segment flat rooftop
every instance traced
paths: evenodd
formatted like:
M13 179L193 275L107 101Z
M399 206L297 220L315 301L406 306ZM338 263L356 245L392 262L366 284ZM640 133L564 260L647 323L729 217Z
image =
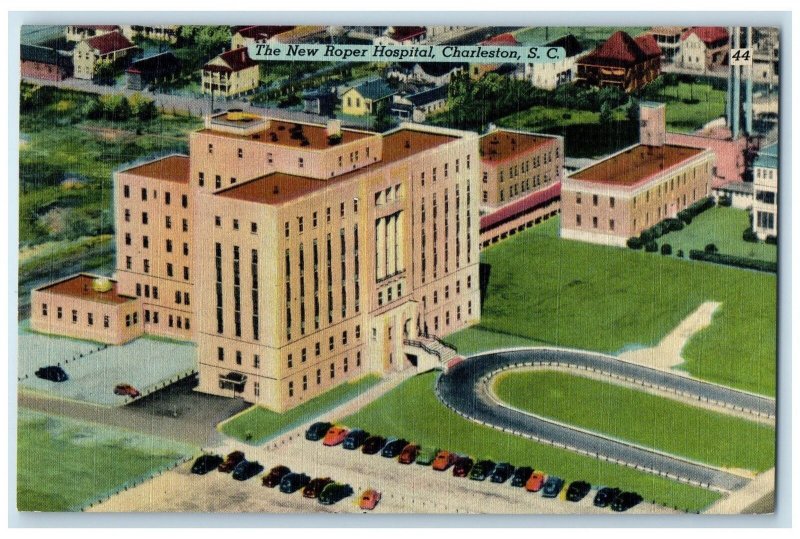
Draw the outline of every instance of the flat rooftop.
M273 173L239 185L217 192L218 196L272 205L281 204L307 194L370 172L387 164L410 157L414 155L458 139L454 136L419 131L411 129L403 129L383 136L383 149L382 160L366 166L326 180L317 179L281 173Z
M536 149L554 141L554 138L540 135L501 130L497 130L482 136L480 140L480 144L481 160L489 162L500 162Z
M339 144L346 144L378 134L345 129L341 129L342 141L333 145L328 143L328 133L325 125L305 124L268 118L260 118L246 117L240 120L233 120L215 117L211 123L211 127L199 130L199 133L208 134L243 140L256 140L264 143L273 144L296 148L302 148L316 150L326 149ZM254 127L260 122L264 127L255 131L248 129L247 135L213 128L214 122L223 126L248 128L250 123Z
M122 172L150 178L186 184L189 182L190 170L190 161L188 156L180 155L173 155L161 159L123 170Z
M631 186L647 180L656 174L697 156L705 150L676 145L648 146L639 144L629 149L601 161L589 167L570 175L570 179L595 183L626 186Z
M122 304L137 299L127 296L119 295L116 281L109 279L111 285L111 289L105 292L101 292L94 289L93 283L97 277L85 274L80 274L75 276L37 289L37 291L45 291L68 297L72 297L93 302L111 304Z

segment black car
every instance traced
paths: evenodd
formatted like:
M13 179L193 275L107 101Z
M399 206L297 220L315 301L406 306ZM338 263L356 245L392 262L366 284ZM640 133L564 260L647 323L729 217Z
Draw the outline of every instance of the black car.
M318 498L319 502L324 505L331 505L353 494L353 489L349 484L335 483L330 483L323 489Z
M367 438L362 447L362 453L371 455L379 452L383 448L386 443L386 439L380 436L372 436Z
M252 461L242 460L234 469L232 475L233 479L240 481L244 481L249 479L262 472L264 468L261 464L256 461Z
M204 475L213 470L217 469L223 461L221 456L209 454L204 454L196 459L191 469L192 474Z
M601 487L595 496L593 503L595 507L606 507L612 503L612 502L621 492L620 488L610 487Z
M495 467L495 463L490 460L481 460L476 463L472 468L469 474L469 479L473 480L482 481L486 479L493 471Z
M573 502L577 502L583 499L591 490L591 486L588 482L584 481L573 481L568 487L566 494L566 500Z
M508 463L498 463L495 467L490 477L490 481L494 483L503 483L507 481L511 476L514 471L514 466Z
M622 492L611 502L611 509L617 512L623 512L637 505L642 501L642 497L638 494L634 492Z
M315 422L308 428L305 434L305 439L312 441L318 441L322 439L328 431L333 424L326 422Z
M289 473L283 477L280 483L280 491L287 494L293 493L302 488L306 487L309 483L311 479L309 476L303 473Z
M344 440L342 445L344 449L354 450L362 446L369 437L369 433L361 429L354 429L348 433Z
M45 366L47 367L42 367L35 371L35 375L39 378L54 382L63 382L68 380L68 376L66 372L59 366Z
M511 486L516 487L523 487L527 482L533 472L533 468L528 466L524 466L516 469L513 474L511 480Z
M553 498L557 496L560 492L564 484L564 480L556 476L552 475L547 478L547 479L543 487L542 492L542 496L548 498Z
M402 438L400 439L395 439L388 442L383 448L381 455L387 458L394 458L398 456L409 442Z

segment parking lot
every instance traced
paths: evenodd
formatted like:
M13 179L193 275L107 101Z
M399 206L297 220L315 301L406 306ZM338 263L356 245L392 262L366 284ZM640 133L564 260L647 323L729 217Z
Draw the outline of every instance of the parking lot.
M236 449L244 450L248 460L257 460L265 467L264 474L277 464L289 466L293 471L307 473L311 478L327 476L337 481L349 483L354 489L354 495L332 506L323 506L313 499L305 499L301 493L288 494L262 486L260 476L244 482L235 481L229 475L215 471L203 476L190 474L191 463L183 465L142 485L122 493L94 507L90 511L243 512L338 512L357 513L362 511L357 504L359 494L367 488L376 488L384 494L374 513L464 513L529 514L615 514L608 508L597 508L591 505L595 490L578 503L564 501L562 493L558 499L543 498L540 493L530 493L521 488L510 487L509 483L498 484L453 477L451 470L439 472L418 464L402 465L395 460L334 447L324 447L321 442L312 442L296 437L273 449L272 445L253 448L230 445L216 449L221 455ZM671 509L642 503L625 514L661 514L674 513Z
M131 384L141 392L143 396L192 373L196 364L194 344L166 341L143 337L122 346L108 346L93 342L34 333L23 329L18 333L18 377L20 386L56 397L106 406L118 406L130 402L130 398L113 394L114 387L121 383ZM37 378L34 373L38 368L49 365L60 365L68 373L69 381L57 383Z

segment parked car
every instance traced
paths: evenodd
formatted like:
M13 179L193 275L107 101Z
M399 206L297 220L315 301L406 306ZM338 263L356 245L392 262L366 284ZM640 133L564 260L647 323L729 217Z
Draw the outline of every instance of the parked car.
M470 471L473 465L473 461L471 458L464 456L458 456L454 462L453 467L453 476L458 477L466 477Z
M413 463L416 459L419 452L419 446L415 444L407 444L402 450L398 459L399 463L404 464L409 464Z
M331 505L353 494L353 488L348 484L337 483L335 482L327 485L320 494L318 499L320 504L327 505Z
M323 445L328 446L335 446L341 444L344 440L348 433L348 429L340 426L332 426L327 432L323 440Z
M361 429L352 429L347 435L344 440L342 445L344 449L354 450L362 446L369 437L369 433Z
M611 510L618 512L624 512L642 502L642 498L638 493L632 492L622 492L611 502Z
M380 436L370 436L364 443L362 447L362 453L371 455L379 452L385 445L387 440Z
M368 489L362 493L359 502L359 507L364 510L373 510L381 499L381 492L374 489Z
M310 481L305 487L303 491L303 496L307 498L317 498L325 486L333 482L332 478L326 477L322 478L316 478Z
M526 490L530 492L537 492L543 488L546 478L544 473L539 471L534 471L530 476L525 485Z
M245 459L245 454L241 451L233 451L227 455L223 463L219 465L218 470L224 473L231 473L238 464Z
M232 475L233 479L240 481L245 481L255 476L263 471L264 467L259 462L243 460L234 468Z
M287 466L279 465L272 468L269 473L262 477L262 484L267 487L272 488L280 484L281 480L287 475L292 472Z
M432 468L437 471L444 471L454 464L456 460L457 456L449 451L442 450L437 453L432 465Z
M407 440L400 438L402 439L393 439L386 443L381 452L381 456L388 458L393 458L397 457L408 444Z
M493 461L485 459L477 462L472 468L469 474L469 479L473 480L482 481L486 479L491 474L495 467L495 463Z
M193 464L191 470L192 474L204 475L213 470L218 468L223 461L223 460L220 456L211 454L204 454L197 458Z
M121 396L128 396L132 398L138 398L141 394L136 388L129 384L117 384L114 389L114 394Z
M494 468L490 476L490 481L494 483L504 483L510 478L514 471L514 466L508 463L498 463Z
M591 486L588 482L584 481L573 481L568 487L566 494L566 500L573 502L577 502L583 499L591 490Z
M615 498L621 494L621 489L613 487L600 487L598 491L594 498L593 502L594 506L603 508L608 506L612 503Z
M437 449L428 447L423 447L419 449L415 462L420 465L431 465L439 451Z
M325 422L315 422L308 428L305 434L305 439L312 441L318 441L322 439L326 434L331 427L331 423Z
M549 476L545 482L542 491L542 497L552 498L557 497L564 485L564 480L556 476Z
M303 473L288 473L281 480L279 490L284 493L289 494L293 493L302 488L306 487L310 482L311 478L307 475Z
M530 477L533 472L532 468L528 466L523 466L517 468L512 476L511 481L511 486L516 487L523 487L526 483Z
M59 366L44 366L35 371L35 376L39 378L54 382L63 382L68 380L68 376L64 369Z

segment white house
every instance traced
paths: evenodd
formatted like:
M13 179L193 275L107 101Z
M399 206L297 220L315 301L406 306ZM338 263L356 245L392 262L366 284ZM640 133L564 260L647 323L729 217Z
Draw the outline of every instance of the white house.
M753 229L759 239L764 239L768 236L778 236L778 206L777 202L778 190L778 152L777 143L773 143L760 151L754 163L753 177L755 196L753 204Z

